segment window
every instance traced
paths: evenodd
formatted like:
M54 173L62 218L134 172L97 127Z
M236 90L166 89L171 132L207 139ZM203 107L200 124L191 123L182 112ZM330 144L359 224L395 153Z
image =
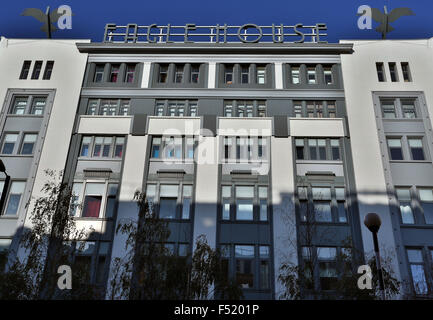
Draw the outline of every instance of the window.
M159 212L159 217L165 219L176 219L176 212L178 193L178 185L161 185L160 189Z
M302 106L302 102L298 101L294 101L294 109L295 117L298 118L303 117Z
M185 150L185 159L194 159L194 151L195 147L194 145L195 143L194 138L190 137L186 137L188 138L185 138L186 145Z
M309 101L293 101L294 113L295 117L303 117L305 113L307 117L312 118L325 118L323 117L332 118L336 118L336 101L313 101L307 100Z
M196 101L180 100L160 100L156 102L156 109L155 114L158 116L164 116L165 112L164 111L167 105L168 116L175 117L193 116L197 116L198 108Z
M401 65L403 76L404 82L412 82L411 75L409 67L409 63L407 62L402 62Z
M224 107L224 116L227 117L232 117L233 115L233 108L232 104L226 104Z
M199 81L199 65L191 65L191 83L198 83Z
M2 154L13 154L15 146L16 143L18 138L18 134L16 133L6 133L3 139Z
M394 82L398 82L398 76L396 64L397 63L391 62L390 61L389 65L391 81Z
M267 187L259 187L259 220L262 221L266 221L268 220L267 199L268 198L267 193L268 190Z
M331 148L332 160L341 160L340 153L340 149L339 140L337 139L332 139L330 140Z
M109 242L78 241L76 242L71 242L65 243L72 247L72 250L74 259L72 269L74 270L78 269L87 279L87 283L92 283L101 284L105 281L107 256L110 245Z
M386 82L384 69L384 65L385 64L377 62L379 63L376 63L376 69L379 83L380 82Z
M80 154L81 157L106 158L121 158L123 154L123 151L125 139L122 137L109 137L97 136L95 137L83 136Z
M19 79L27 79L28 75L30 71L31 61L25 60L27 61L24 61L20 75Z
M225 220L230 220L230 213L231 193L231 186L222 186L222 219Z
M314 215L315 221L320 222L332 222L331 201L331 188L322 188L314 187L312 188L314 211Z
M382 110L382 114L383 118L388 119L392 119L396 118L396 113L395 106L393 101L382 101L381 106Z
M416 109L414 101L403 101L405 100L401 101L402 107L402 113L404 118L411 119L417 118Z
M117 114L125 116L129 115L130 104L129 100L121 100L120 102L120 106L119 113Z
M159 73L158 82L161 83L165 83L167 82L168 74L168 65L160 65L159 68Z
M254 246L242 245L235 245L236 271L236 282L242 289L247 288L254 288L254 268L253 264L255 255L254 252Z
M269 246L259 246L259 257L260 259L259 264L260 288L265 290L270 288L270 282L269 278L270 274L269 270L270 270L269 260L270 254Z
M182 211L182 219L190 219L190 215L192 194L192 186L190 185L184 185L183 188L183 192Z
M119 74L120 66L119 64L112 64L111 67L110 76L109 81L112 82L117 82Z
M326 150L326 140L324 139L318 139L317 142L318 148L319 160L325 160L327 159Z
M181 159L182 157L182 140L184 140L180 137L166 136L163 137L164 149L164 158L167 159Z
M97 99L89 99L87 111L87 115L113 116L120 115L124 116L129 115L130 104L130 100L117 99L113 100Z
M175 83L181 83L183 82L184 70L184 65L176 65L175 70Z
M405 224L415 224L414 217L411 205L411 200L410 189L408 188L397 188L396 191L397 199L399 203L399 206L401 215L402 223Z
M118 184L119 183L107 180L98 180L94 181L84 181L74 182L72 189L72 193L70 209L71 210L70 214L73 216L77 216L91 218L112 218L115 212L117 203ZM83 205L79 206L81 202Z
M34 148L37 138L37 134L25 134L23 140L20 153L24 155L29 155L33 154Z
M186 220L191 219L193 206L192 203L192 199L193 185L178 184L148 184L146 191L146 200L148 201L150 209L152 212L154 203L158 201L159 217L163 219L181 219ZM159 191L159 201L157 198L157 188Z
M45 68L45 70L43 76L43 80L50 80L54 64L54 61L47 61Z
M105 212L105 217L108 218L112 218L114 215L116 205L117 201L116 199L118 190L118 184L111 183L109 184L108 185L107 196Z
M329 85L333 84L333 78L332 71L332 67L324 67L324 78L325 84Z
M425 160L425 156L424 155L422 139L420 138L408 138L409 147L411 155L412 160Z
M236 186L236 220L253 220L253 208L254 190L254 186Z
M42 65L42 61L36 61L34 66L32 75L31 79L35 80L39 79L40 73L41 73Z
M233 82L233 65L225 65L224 78L224 82L227 84L232 84Z
M117 158L122 158L123 154L123 150L125 139L126 138L121 137L117 137L115 141L114 157Z
M423 209L424 216L426 224L433 224L433 190L431 189L420 188L419 191L419 195L422 209Z
M403 156L401 143L401 139L397 138L388 138L387 140L389 151L390 156L391 160L403 160Z
M318 159L317 152L317 140L315 139L308 139L309 151L311 161L312 160L316 160Z
M412 279L413 286L416 294L421 295L427 294L428 291L423 259L422 250L418 249L406 249L407 253Z
M22 196L24 192L25 186L25 182L17 181L12 181L9 193L9 196L6 208L4 215L17 215L19 209Z
M345 203L345 188L337 187L335 189L337 204L338 222L342 223L346 223L347 221L347 215Z
M105 115L103 116L109 115L113 116L117 114L117 107L118 101L116 100L102 100L99 112L100 115Z
M93 156L94 157L108 157L110 156L111 146L113 139L112 137L95 137L94 141Z
M331 118L336 118L336 106L334 101L328 101L327 104L328 117Z
M166 136L155 136L152 137L151 158L156 159L170 159L174 160L179 159L194 159L195 143L194 137L188 137Z
M298 66L292 66L291 69L291 80L292 84L299 84L300 82L300 67Z
M247 65L242 65L241 68L241 83L244 84L248 84L249 82L249 66Z
M125 79L124 82L130 83L134 82L135 68L136 66L133 64L127 64L126 69Z
M307 70L307 76L308 84L316 84L316 71L315 67L308 67Z
M43 115L45 109L46 103L46 98L44 97L35 97L32 102L31 113L31 114L36 115Z
M249 100L244 101L238 100L232 101L224 101L224 117L231 117L235 116L240 117L266 117L266 105L265 101Z
M330 290L335 289L338 280L337 275L336 248L328 247L318 247L317 250L317 254L319 269L320 286L322 290Z
M153 137L152 142L152 146L151 157L154 158L160 158L160 153L162 148L161 147L162 138L160 137Z
M304 160L305 158L305 152L304 143L304 139L297 139L295 140L296 154L296 159L300 160Z
M99 83L103 81L104 71L105 66L102 64L97 64L95 67L95 73L93 81L97 83Z
M262 66L258 66L257 69L257 83L260 84L265 84L266 78L266 67Z
M21 115L25 114L27 108L28 100L29 100L28 97L15 97L14 100L11 112L12 114Z
M261 159L266 158L266 151L267 153L266 144L266 138L260 137L258 137L258 158Z
M100 213L101 205L103 196L105 192L105 183L86 183L83 208L82 213L82 217L100 218Z

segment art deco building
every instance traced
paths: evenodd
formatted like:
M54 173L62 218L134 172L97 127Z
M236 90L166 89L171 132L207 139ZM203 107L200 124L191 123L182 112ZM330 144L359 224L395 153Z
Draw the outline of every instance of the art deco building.
M44 168L64 170L64 181L72 186L80 207L73 213L79 225L94 227L82 256L89 261L92 282L107 287L115 257L123 257L126 236L115 232L116 225L129 218L137 219L138 209L133 197L136 191L144 191L160 217L168 220L171 233L167 246L178 255L187 255L193 251L196 238L203 234L212 247L223 249L227 273L241 285L246 299L278 299L284 289L278 279L282 263L302 265L308 256L314 256L317 262L311 272L318 290L331 293L344 268L337 257L347 252L348 243L365 259L371 256L373 248L371 234L362 222L367 212L377 212L383 221L378 240L390 258L396 277L406 284L399 298L432 293L433 215L432 121L433 89L428 77L433 69L432 40L406 41L342 41L335 45L317 41L300 43L164 42L117 41L106 29L105 41L100 43L48 40L2 40L0 63L10 70L10 77L2 79L1 90L5 95L2 117L1 157L13 182L8 193L8 201L0 219L1 244L8 246L16 231L25 223L26 209L21 205L41 188ZM310 236L312 220L315 236ZM31 49L20 50L19 44Z

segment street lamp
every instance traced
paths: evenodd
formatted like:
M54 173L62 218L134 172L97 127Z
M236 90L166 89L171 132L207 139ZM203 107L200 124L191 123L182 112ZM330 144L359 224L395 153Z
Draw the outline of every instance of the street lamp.
M383 277L380 259L378 240L377 234L379 230L381 225L381 221L379 215L375 213L368 213L365 217L364 222L365 226L372 232L374 244L374 248L376 257L376 264L378 273L380 289L382 298L382 300L385 300L384 282Z
M3 212L3 210L6 199L7 193L8 187L9 189L10 180L10 176L6 173L6 169L4 164L2 160L0 160L0 172L2 172L4 173L6 177L1 195L0 202L0 216Z

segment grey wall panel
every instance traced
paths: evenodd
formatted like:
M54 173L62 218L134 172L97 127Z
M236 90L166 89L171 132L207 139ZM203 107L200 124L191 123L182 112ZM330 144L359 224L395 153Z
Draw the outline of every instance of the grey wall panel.
M210 115L223 116L223 99L199 98L198 103L198 114L199 116L206 115Z
M113 173L120 173L121 167L121 161L113 161L105 160L107 161L101 160L97 161L89 160L79 160L77 164L76 173L81 173L86 169L111 169Z
M391 133L407 133L409 134L420 133L424 134L425 132L424 125L422 119L418 120L411 120L403 122L398 120L383 120L384 132L388 134Z
M267 109L267 116L269 117L282 115L283 116L292 116L293 103L292 100L286 99L268 99L266 103Z
M132 115L137 114L141 114L154 115L155 111L155 99L149 98L133 98L133 95L130 102L130 114Z
M273 119L273 134L275 137L279 137L286 138L289 136L289 126L288 117L286 116L275 116Z
M33 160L33 156L16 156L12 157L6 156L2 156L1 159L7 169L7 173L10 175L12 180L23 179L31 181L33 177L29 177L30 170Z
M42 117L23 116L19 117L8 116L5 122L5 125L3 131L15 131L20 132L18 131L31 132L39 132L43 119Z
M249 223L251 224L233 223L220 223L219 243L222 244L226 243L249 244L271 244L271 240L270 227L268 224L257 224Z
M194 174L194 163L172 163L168 161L167 162L161 161L157 161L151 160L153 161L149 161L149 169L148 174L157 174L159 170L160 171L168 171L166 170L175 171L180 171L178 172L184 171L186 175L187 174L192 175Z
M417 228L413 227L407 228L402 227L401 230L403 241L406 246L433 246L433 229Z
M214 115L203 115L201 123L201 129L203 129L202 134L202 135L207 136L216 136L217 130L217 117Z
M133 117L133 121L131 130L131 134L134 135L145 135L147 130L147 115L145 114L135 114Z
M191 239L192 228L190 222L169 222L170 235L168 240L169 242L173 242L190 243Z
M403 163L394 162L390 163L392 178L393 182L395 186L415 185L422 186L431 186L433 182L433 170L432 163L428 162L422 163L411 162Z

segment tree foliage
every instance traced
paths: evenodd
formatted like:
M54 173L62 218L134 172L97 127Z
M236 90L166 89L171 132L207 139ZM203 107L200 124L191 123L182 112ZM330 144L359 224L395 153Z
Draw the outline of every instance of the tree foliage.
M118 224L116 231L126 235L125 254L123 258L115 257L113 264L113 271L110 281L110 299L156 300L209 299L215 294L219 297L239 298L242 296L242 292L234 282L227 279L222 263L221 254L218 249L212 249L208 244L205 236L201 235L196 240L194 253L185 257L181 257L168 249L166 245L170 236L168 221L160 219L154 211L152 205L147 202L145 194L137 192L134 197L138 206L138 221L130 220Z

